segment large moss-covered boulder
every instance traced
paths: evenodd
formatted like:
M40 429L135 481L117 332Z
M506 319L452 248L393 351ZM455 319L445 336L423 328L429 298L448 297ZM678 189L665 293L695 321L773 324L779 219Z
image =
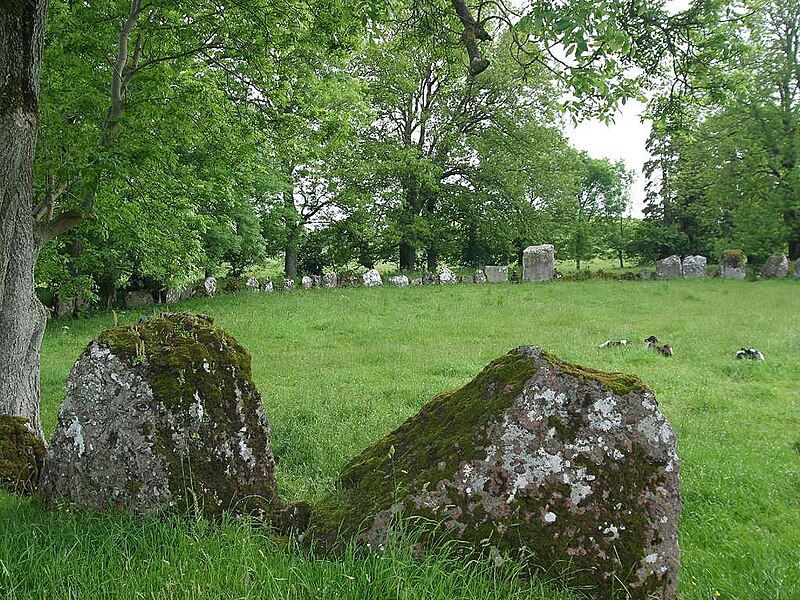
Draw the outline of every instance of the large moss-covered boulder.
M0 415L0 488L9 491L23 493L33 492L37 486L45 455L45 448L44 444L28 425L28 420L21 416L5 415Z
M208 316L184 314L167 314L137 324L106 330L93 340L72 368L44 471L42 489L50 499L62 498L78 507L93 509L122 509L142 514L198 512L213 519L226 511L267 516L279 506L269 428L259 395L251 379L250 355L229 335L219 329Z
M600 597L609 597L624 585L631 598L674 598L679 562L677 527L681 505L675 435L658 407L652 391L633 376L595 371L565 362L537 348L526 345L494 361L463 388L438 396L400 427L350 461L342 471L337 492L313 508L308 536L327 546L353 538L371 546L381 546L398 515L420 517L412 521L430 523L426 540L433 544L445 537L465 541L469 548L528 559L533 567L554 568L567 567Z

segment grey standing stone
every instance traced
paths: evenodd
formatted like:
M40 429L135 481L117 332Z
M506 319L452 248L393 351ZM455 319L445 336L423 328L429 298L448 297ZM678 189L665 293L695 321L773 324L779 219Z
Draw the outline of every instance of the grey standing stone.
M439 272L438 277L438 281L440 285L449 285L457 283L457 277L455 273L447 267L443 266Z
M438 279L436 274L429 272L424 272L422 279L424 285L432 285L437 283Z
M257 278L250 276L246 278L246 286L251 292L255 292L257 293L261 291L261 286Z
M365 287L374 287L382 285L383 282L380 274L377 270L373 268L365 272L362 276L362 280Z
M707 261L706 257L699 255L690 256L684 258L682 262L682 273L684 278L701 278L707 276Z
M640 272L640 278L643 280L649 280L653 279L654 275L653 270L650 268L643 268Z
M674 432L659 408L653 392L635 377L617 373L605 373L566 362L536 347L525 345L490 363L475 379L460 389L438 396L395 430L350 461L341 472L336 503L322 501L322 510L312 517L309 533L322 544L343 543L349 538L376 548L383 544L397 517L423 517L424 521L406 520L422 528L421 544L435 552L443 536L498 554L529 557L533 566L546 568L570 563L580 583L590 587L595 598L611 598L613 590L626 589L626 599L675 599L679 567L678 522L680 514L679 465ZM426 537L425 523L436 523L434 536Z
M523 251L523 269L522 280L526 282L544 282L552 280L555 274L554 259L554 246L549 244L535 246L530 246Z
M655 262L656 269L655 278L659 280L672 280L682 278L682 269L681 258L675 254Z
M207 517L219 518L223 511L264 515L280 506L270 443L270 428L258 393L251 379L250 356L234 339L214 326L210 317L172 313L143 323L107 330L88 346L71 371L42 478L42 490L49 499L64 499L80 509L124 510L147 515L200 512Z
M499 283L504 283L508 282L508 273L509 271L508 266L501 266L487 265L485 268L485 274L486 282L494 284Z
M206 296L211 297L215 296L217 292L217 281L215 277L211 276L206 278L203 283L203 288Z
M128 292L125 298L125 307L128 309L143 308L154 304L154 300L152 295L149 291L141 290L137 290Z
M288 292L295 291L296 287L296 283L294 279L290 278L285 278L283 284L283 290Z
M389 282L390 284L400 288L405 287L409 285L409 278L405 275L397 275L389 278Z
M747 257L739 250L726 250L721 261L719 273L722 279L744 280L747 275L746 271Z
M72 317L76 311L77 299L71 296L70 298L58 299L55 308L55 314L56 318Z
M410 285L416 286L420 286L423 285L423 279L421 278L415 278L410 281Z
M475 273L475 283L480 284L487 283L487 278L485 272L481 269L477 269Z
M762 278L784 278L788 275L789 269L789 261L785 254L781 253L775 253L769 257L762 267L760 273Z
M338 278L336 274L337 273L329 272L322 275L322 287L329 289L336 288L338 285Z
M459 283L464 284L473 284L475 281L473 276L471 275L463 275L459 276Z
M795 263L795 278L800 279L800 260L797 260Z
M309 276L306 275L302 277L301 281L301 285L303 289L310 289L315 286L314 285L314 280Z
M262 284L262 291L266 293L272 293L274 290L274 285L270 278L269 277L265 277Z

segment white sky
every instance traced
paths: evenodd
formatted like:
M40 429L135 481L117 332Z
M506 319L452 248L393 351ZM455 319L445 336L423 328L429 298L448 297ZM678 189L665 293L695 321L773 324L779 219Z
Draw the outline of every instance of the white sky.
M636 173L631 192L632 205L631 214L636 217L641 217L645 198L643 166L650 156L645 147L650 131L650 122L641 122L641 115L645 107L643 103L636 101L630 101L615 114L614 122L607 125L594 119L584 121L575 126L569 124L566 129L567 137L575 148L586 151L592 158L607 158L613 160L621 159Z

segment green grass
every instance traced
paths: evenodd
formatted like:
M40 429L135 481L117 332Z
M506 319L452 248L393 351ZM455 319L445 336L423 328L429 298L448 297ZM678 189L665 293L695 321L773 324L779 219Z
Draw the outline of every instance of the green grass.
M591 367L637 374L656 391L662 407L678 433L684 507L680 530L682 553L681 598L781 598L800 599L800 435L800 283L792 280L752 282L702 280L658 282L558 282L553 284L321 290L269 295L242 294L183 303L179 308L210 313L253 354L253 374L271 420L279 480L287 500L321 498L347 459L396 426L436 394L465 383L493 358L520 344L538 344L562 357ZM564 594L540 587L525 588L511 576L475 563L464 566L445 555L415 562L403 545L380 557L349 553L340 563L314 559L243 524L158 523L115 516L98 517L45 511L34 502L0 495L0 598L84 598L101 589L112 597L176 598L515 598L564 598ZM86 342L114 321L106 314L89 319L51 322L43 348L43 417L52 432L67 373ZM652 333L673 345L677 355L666 359L644 349L639 341ZM732 354L742 346L756 346L768 356L765 364L735 361ZM595 346L607 338L634 339L632 348L601 351ZM119 315L119 322L135 321L139 313Z

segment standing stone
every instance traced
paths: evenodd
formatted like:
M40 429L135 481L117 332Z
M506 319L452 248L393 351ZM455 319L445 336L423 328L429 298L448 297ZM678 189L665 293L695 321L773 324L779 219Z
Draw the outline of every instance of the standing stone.
M438 274L438 283L441 285L449 285L457 283L457 277L455 273L447 267L445 266L441 268Z
M261 291L261 287L260 283L257 278L250 276L246 278L246 286L251 292L258 293Z
M530 246L523 251L523 272L522 279L526 282L544 282L552 280L555 272L554 263L554 246L549 244L535 246Z
M762 278L784 278L788 275L789 269L789 261L785 254L781 253L775 253L769 257L762 267L760 273Z
M464 284L473 284L475 281L473 276L471 275L460 275L459 278L459 283Z
M362 278L353 270L345 270L338 277L340 287L359 287L362 283Z
M429 272L424 272L422 279L424 285L432 285L438 283L438 278L436 274Z
M154 300L152 295L149 291L141 290L137 290L128 292L125 298L125 307L128 309L142 308L154 304Z
M423 279L421 278L415 278L410 281L410 285L415 286L419 286L423 285Z
M42 478L42 490L50 500L63 498L80 509L127 510L137 514L199 513L207 517L220 517L223 511L266 515L279 505L273 458L270 448L270 429L259 395L251 379L250 356L233 338L217 328L209 317L185 314L166 314L143 323L106 330L86 348L70 374Z
M795 277L796 279L800 279L800 260L797 260L795 263Z
M292 278L285 278L283 284L283 290L288 292L295 291L296 287L296 283L294 279Z
M274 285L270 278L269 277L265 277L262 284L262 288L263 292L268 293L272 293L274 290Z
M477 269L475 273L475 283L480 284L487 283L487 278L485 272L481 269Z
M654 272L651 268L645 267L647 268L643 268L640 272L640 279L645 280L652 280L654 276Z
M365 287L374 287L382 285L382 279L380 274L377 270L373 268L365 272L362 276L363 283Z
M22 416L0 415L0 490L22 493L30 493L36 490L45 457L45 448L44 444L28 425L28 420Z
M684 278L701 278L707 276L707 261L706 257L698 255L693 256L688 256L683 259L682 266L682 274Z
M313 283L313 287L317 289L321 289L322 287L322 276L318 275L313 275L311 276Z
M592 597L611 598L613 590L625 589L632 599L675 599L679 565L678 524L681 504L675 434L657 404L653 392L635 377L617 373L605 373L566 362L538 348L525 345L490 363L474 380L459 390L439 395L394 431L350 461L339 475L338 493L315 506L307 536L314 536L321 544L346 543L347 538L378 548L400 516L422 528L421 546L435 551L444 538L455 538L463 548L479 548L505 556L526 556L536 569L571 564L580 583L592 587Z
M720 276L724 279L745 280L747 275L746 270L747 258L741 250L725 250L722 261L720 265Z
M191 290L191 285L183 285L181 286L171 286L167 288L164 297L164 303L168 304L172 304L181 300L188 299L186 296L187 291Z
M487 265L485 268L485 277L487 283L508 283L508 273L509 269L508 266L499 266Z
M400 288L405 287L409 285L409 278L405 275L397 275L389 278L389 282L390 284Z
M214 297L217 292L217 281L215 277L211 276L212 277L208 277L204 280L203 287L204 291L207 297Z
M336 273L331 272L323 274L322 279L322 287L329 289L336 288L338 285L338 279Z
M656 265L655 279L660 280L672 280L682 278L682 268L681 259L678 255L673 255L656 262L655 267Z
M301 285L303 289L311 289L314 285L314 280L309 276L306 275L302 277L301 281Z

